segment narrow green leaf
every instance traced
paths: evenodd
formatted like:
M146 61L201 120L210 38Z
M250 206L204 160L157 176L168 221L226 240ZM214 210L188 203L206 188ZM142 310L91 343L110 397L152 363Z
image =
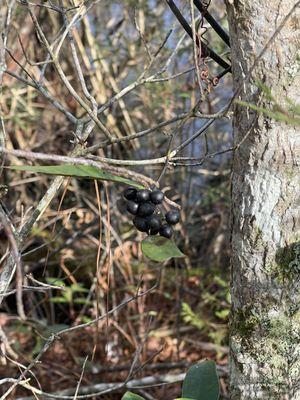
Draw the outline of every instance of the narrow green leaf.
M58 333L62 330L69 328L69 325L65 324L52 324L54 325L50 325L45 328L45 332L47 332L48 337L49 335L54 333Z
M142 251L144 255L152 260L159 262L165 261L172 258L184 257L185 256L179 249L174 242L168 239L158 236L150 236L142 241Z
M51 277L47 277L49 278L46 278L47 283L48 283L55 286L62 286L60 287L65 288L65 284L64 281L61 280L57 278Z
M219 385L219 380L217 375L215 363L212 361L206 360L192 366L188 371L183 383L182 396L187 398L191 398L197 400L218 400L220 392Z
M264 93L265 97L269 100L273 102L276 102L275 99L272 94L271 89L260 81L257 81L256 83L257 87L261 89Z
M84 298L77 298L72 301L76 304L92 304L92 302L87 300Z
M279 111L274 111L259 107L253 104L238 100L234 101L238 104L249 108L262 113L266 115L270 118L275 120L278 121L284 122L291 125L300 125L300 118L296 118L291 115L287 115Z
M129 391L127 391L123 396L121 400L145 400L144 398L136 394Z
M86 288L84 288L82 284L78 283L74 284L71 284L70 289L71 287L72 292L78 292L87 293L90 291Z
M68 300L64 297L56 297L54 296L50 298L50 302L55 303L66 303L67 301Z
M9 166L10 169L30 172L37 173L42 173L46 174L55 175L77 177L97 179L123 183L127 185L133 186L138 188L142 188L143 186L131 180L111 173L107 171L101 170L97 168L92 166L78 165L74 165L64 164L65 165L34 166L22 165L14 166Z
M294 101L288 98L286 98L286 101L289 105L289 111L295 114L296 114L296 116L300 117L300 104L295 104Z

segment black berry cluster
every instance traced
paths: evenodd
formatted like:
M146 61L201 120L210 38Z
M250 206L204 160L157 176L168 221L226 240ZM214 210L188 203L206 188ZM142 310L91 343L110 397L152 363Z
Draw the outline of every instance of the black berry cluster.
M164 201L164 195L159 189L151 190L146 189L138 190L132 187L128 187L123 191L123 196L127 202L127 211L134 216L133 223L139 231L148 233L150 235L154 235L159 234L164 237L171 238L173 234L173 230L172 225L178 224L180 217L179 211L175 210L167 212L164 217L158 208L158 206Z

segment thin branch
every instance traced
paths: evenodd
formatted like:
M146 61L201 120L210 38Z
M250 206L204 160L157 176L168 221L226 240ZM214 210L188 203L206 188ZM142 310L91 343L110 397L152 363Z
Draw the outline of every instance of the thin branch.
M76 92L76 91L70 83L63 70L56 55L53 51L34 13L32 12L30 7L28 5L28 10L33 22L36 29L43 43L47 49L56 68L57 72L65 86L73 97L88 114L91 119L93 120L100 130L104 133L106 137L110 140L112 139L112 135L101 121L97 117L95 114ZM27 0L23 0L27 4Z
M203 15L203 16L215 31L224 42L230 47L230 42L228 33L224 30L221 26L212 16L207 9L202 3L201 0L194 0L194 3L198 9Z
M198 47L202 49L202 57L211 57L215 62L221 66L226 70L230 68L230 65L211 49L204 42L198 38L197 37L196 43ZM193 39L193 34L192 29L177 7L173 0L166 0L166 1L170 8L173 13L189 36ZM201 43L201 48L200 46Z
M158 285L158 280L152 287L148 289L143 292L138 292L133 296L125 300L113 308L103 315L89 322L61 330L55 334L52 334L47 340L40 352L22 373L20 377L11 381L13 384L1 398L1 400L5 400L15 388L23 380L26 375L40 360L42 356L57 339L61 338L61 336L68 334L72 332L86 328L95 324L100 321L105 319L109 316L114 314L121 309L133 301L137 300L137 299L146 295L155 289ZM53 395L48 395L48 397L58 398L62 400L64 398ZM77 400L81 399L86 397L77 396ZM37 394L35 387L34 389L31 385L30 389L35 391ZM122 382L122 387L124 385ZM94 397L94 393L93 396L88 397ZM70 398L73 400L73 397Z
M68 118L70 122L76 124L77 120L77 119L74 115L64 108L62 104L59 101L52 97L50 93L39 83L32 77L32 82L31 82L17 74L11 71L7 70L4 72L9 75L23 83L35 89L40 93L57 109L61 112Z
M141 174L123 168L117 167L109 166L103 163L96 162L92 160L76 157L62 156L58 155L35 152L26 151L20 150L11 150L5 149L0 147L0 153L9 154L19 157L29 159L35 159L51 161L73 164L81 165L92 166L100 170L105 170L109 172L114 173L126 178L133 179L142 184L148 186L155 183L152 179L145 176ZM104 158L106 160L110 160L105 158Z
M16 267L17 274L16 279L17 307L20 318L24 320L26 319L23 303L22 296L22 292L23 274L22 269L21 256L18 247L18 239L17 234L13 225L9 218L6 214L0 202L0 221L3 227L11 246L12 252L12 256L14 260ZM3 291L1 287L0 291ZM1 281L0 285L1 286Z
M193 4L193 0L190 0L191 23L192 25L192 32L193 48L194 64L196 71L197 80L200 92L201 97L202 99L203 93L202 82L201 78L201 74L199 66L199 59L201 59L202 52L201 51L201 43L199 40L199 50L196 44L197 43L197 39L195 21L194 9ZM199 51L199 55L197 54Z

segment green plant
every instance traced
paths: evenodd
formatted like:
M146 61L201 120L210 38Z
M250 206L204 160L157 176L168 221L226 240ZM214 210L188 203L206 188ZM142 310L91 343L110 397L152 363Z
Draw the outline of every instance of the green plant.
M271 90L267 86L260 82L258 82L257 85L261 90L266 98L271 104L269 109L257 106L257 105L246 102L240 100L236 100L236 103L262 113L271 118L275 120L284 122L291 125L300 125L300 105L295 104L292 100L287 97L283 100L287 103L287 107L285 108L281 106L272 94Z
M162 237L158 236L152 237L154 236L149 236L142 241L142 250L144 255L149 258L155 261L160 262L165 261L171 258L177 258L184 257L184 255L172 241Z
M74 283L76 284L72 284L69 286L64 286L64 291L62 291L61 295L52 297L50 300L53 303L58 303L77 304L86 304L86 298L81 294L87 293L90 291L89 290L83 287L83 285L79 283Z
M205 360L201 362L190 367L187 373L183 382L182 393L182 397L175 400L218 400L220 394L219 381L218 376L216 370L216 366L214 362L210 360ZM143 400L144 398L134 393L127 391L122 398L122 400Z
M183 302L182 306L181 315L185 323L189 324L195 327L200 330L202 330L205 326L205 321L195 314L191 308L188 303Z

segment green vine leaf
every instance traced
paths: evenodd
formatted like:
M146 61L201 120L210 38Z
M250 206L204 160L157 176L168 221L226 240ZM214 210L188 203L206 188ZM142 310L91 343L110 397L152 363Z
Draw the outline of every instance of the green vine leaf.
M185 256L179 249L174 242L166 238L159 236L150 236L143 240L141 245L143 254L150 259L158 262L162 262L172 258L177 258Z
M205 360L189 368L183 383L182 397L186 398L190 398L196 400L218 400L220 394L219 381L218 376L216 370L216 366L214 362L209 360Z
M53 175L66 176L97 179L121 183L139 188L143 188L143 186L134 181L111 173L107 171L102 170L92 166L78 165L72 165L67 164L63 165L39 166L17 165L19 166L14 165L7 167L10 169L29 172L38 173L48 174Z
M123 395L121 400L146 400L143 397L129 391L128 391Z

